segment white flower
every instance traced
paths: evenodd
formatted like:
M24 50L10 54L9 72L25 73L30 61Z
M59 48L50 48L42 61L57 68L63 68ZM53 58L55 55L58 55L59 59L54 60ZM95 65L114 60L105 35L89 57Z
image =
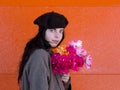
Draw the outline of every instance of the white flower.
M82 48L82 41L81 40L75 41L76 40L72 41L68 44L74 47L75 48Z
M86 56L87 55L87 51L81 48L77 48L76 50L76 54L79 56Z
M86 65L87 69L91 69L90 68L92 64L92 59L91 55L88 55L86 58Z

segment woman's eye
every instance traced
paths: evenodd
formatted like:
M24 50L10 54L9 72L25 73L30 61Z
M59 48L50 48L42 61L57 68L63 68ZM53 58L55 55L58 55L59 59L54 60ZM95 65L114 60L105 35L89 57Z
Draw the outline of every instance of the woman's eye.
M54 29L50 29L51 32L54 32Z
M60 33L63 33L63 30L60 30Z

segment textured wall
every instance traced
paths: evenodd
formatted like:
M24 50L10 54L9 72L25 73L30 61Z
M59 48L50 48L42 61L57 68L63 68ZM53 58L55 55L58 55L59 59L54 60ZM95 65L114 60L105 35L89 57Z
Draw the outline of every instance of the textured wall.
M120 18L119 14L120 10L120 7L19 7L15 6L13 7L7 6L5 7L0 7L0 90L17 90L18 88L17 81L17 74L18 64L21 58L22 53L25 45L27 41L33 37L37 32L38 27L37 26L33 24L33 20L37 17L43 13L54 10L63 14L68 18L70 23L69 24L66 29L66 36L64 41L63 44L67 44L68 41L75 39L80 39L83 41L83 45L86 50L93 56L93 64L91 69L87 71L84 67L81 71L76 73L72 72L71 73L73 90L119 90L120 76L120 68L119 70L120 62L120 50L119 48L120 44L119 40L120 36Z
M110 6L111 4L111 6L120 5L120 0L0 0L0 5L3 6L99 6L97 5L101 6L106 5L106 6Z

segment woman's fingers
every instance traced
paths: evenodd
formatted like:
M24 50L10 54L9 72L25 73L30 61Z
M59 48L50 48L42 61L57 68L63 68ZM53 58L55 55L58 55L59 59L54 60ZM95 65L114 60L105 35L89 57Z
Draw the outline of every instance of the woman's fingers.
M63 80L66 84L69 80L70 76L70 74L63 74L62 78L62 82Z

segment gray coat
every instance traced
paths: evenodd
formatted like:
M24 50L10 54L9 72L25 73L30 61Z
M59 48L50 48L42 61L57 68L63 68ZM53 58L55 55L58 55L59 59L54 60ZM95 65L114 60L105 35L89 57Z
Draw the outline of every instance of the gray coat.
M38 49L37 51L36 49L30 57L26 65L25 65L22 77L21 88L21 90L65 90L63 83L62 83L60 75L54 75L52 71L52 68L50 60L50 56L48 52L42 49Z

